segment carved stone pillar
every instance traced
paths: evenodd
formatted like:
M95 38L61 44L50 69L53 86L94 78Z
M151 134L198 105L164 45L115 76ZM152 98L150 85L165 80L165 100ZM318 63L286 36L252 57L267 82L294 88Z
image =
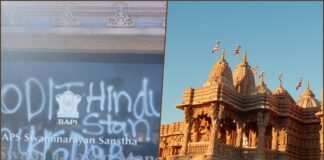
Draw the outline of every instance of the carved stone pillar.
M184 137L182 142L182 146L181 150L180 155L186 155L187 153L188 148L188 144L190 137L191 127L192 129L193 112L192 108L185 107L184 109L185 111L185 116Z
M283 129L278 130L278 142L277 140L278 146L278 150L282 152L285 152L287 148L286 149L287 145L287 129L285 128L281 128Z
M211 108L212 106L212 120L211 135L210 144L207 153L209 155L215 155L215 147L217 146L218 142L218 129L220 121L221 117L222 118L224 110L224 106L223 105L219 105L219 109L217 110L215 103L212 103Z
M269 119L268 114L261 111L260 110L257 114L257 118L258 134L258 142L256 152L255 160L264 160L265 158L265 144L264 146L265 138L265 133L267 124Z
M236 130L237 134L236 139L236 144L235 142L236 146L237 147L242 147L243 143L243 126L242 122L237 122L236 125Z
M250 131L250 138L249 136L250 140L250 146L252 147L256 147L257 140L256 137L257 139L256 131L253 131L251 128Z
M226 140L225 144L228 145L230 145L231 138L230 140L231 137L231 134L228 128L225 133L226 133Z
M264 134L265 136L265 133L266 125L260 124L258 124L258 137L257 152L259 153L263 153L264 151L265 146L264 144L265 138Z
M277 145L278 139L278 132L276 127L272 127L272 139L271 150L277 150L277 146L278 144Z

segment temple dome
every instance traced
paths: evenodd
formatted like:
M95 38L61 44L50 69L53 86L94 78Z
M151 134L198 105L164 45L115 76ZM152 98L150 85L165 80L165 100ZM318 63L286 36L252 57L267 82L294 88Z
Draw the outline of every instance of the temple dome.
M232 81L232 72L226 60L225 59L225 52L223 49L221 59L216 62L213 66L211 70L207 81L205 82L203 86L205 87L215 85L213 84L223 83L227 85L232 86L233 82Z
M262 74L259 81L256 85L254 94L263 94L272 95L271 91L269 90L264 82L264 79L263 74Z
M300 97L297 101L297 105L298 105L303 108L307 108L316 107L320 106L320 102L316 99L315 100L315 96L314 93L310 90L309 83L309 81L306 88L306 89L300 96Z
M283 82L279 81L279 87L273 90L272 89L272 94L276 96L278 96L291 97L291 95L283 88L282 83Z
M253 73L249 65L246 60L246 53L245 51L243 61L235 67L235 69L233 75L233 80L235 88L240 94L245 95L249 95L255 91L255 81Z

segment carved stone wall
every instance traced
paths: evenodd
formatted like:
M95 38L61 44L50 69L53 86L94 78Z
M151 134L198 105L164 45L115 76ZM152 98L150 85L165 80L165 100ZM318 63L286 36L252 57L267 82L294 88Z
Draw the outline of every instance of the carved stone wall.
M260 160L319 160L323 149L321 140L323 128L323 121L318 117L323 117L323 113L319 111L320 107L303 108L297 105L288 92L281 87L271 92L269 91L247 96L239 93L226 85L221 83L213 86L207 86L200 88L190 88L185 90L183 97L183 101L177 105L177 108L185 110L184 132L184 137L188 136L188 139L183 141L182 145L177 147L184 151L179 154L173 151L171 155L164 152L160 159L203 159Z

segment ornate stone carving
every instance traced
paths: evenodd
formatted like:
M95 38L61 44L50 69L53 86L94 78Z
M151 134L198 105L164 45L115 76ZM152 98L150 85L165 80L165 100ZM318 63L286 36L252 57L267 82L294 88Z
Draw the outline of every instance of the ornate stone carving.
M197 142L198 140L198 136L196 131L194 131L191 136L191 142Z
M276 150L277 149L278 137L277 129L274 127L272 127L272 132L271 130L272 134L271 133L272 137L271 148L273 150Z
M133 27L134 25L134 20L127 15L124 10L124 8L125 4L121 2L119 2L116 4L118 8L117 11L114 16L109 18L107 25L110 27Z
M196 117L193 121L193 126L191 131L192 133L190 138L192 142L209 141L210 140L211 132L211 119L206 113L205 115L202 111L203 114L200 115Z
M231 135L229 130L226 130L226 144L229 145L230 145Z
M257 136L256 132L252 131L251 132L251 147L255 147L257 143Z
M58 18L55 19L53 23L55 24L53 25L60 26L69 27L74 26L78 26L80 23L79 19L73 15L71 11L70 11L68 7L65 7L65 10L60 14Z
M278 141L279 149L284 150L286 146L287 142L287 134L285 129L281 129L279 132Z
M210 112L211 114L210 109L209 107L198 107L200 108L195 108L193 114L193 118L196 118L200 115L206 115L210 116Z
M201 141L208 141L210 137L210 123L206 118L205 116L200 122L199 132L201 139Z
M236 142L236 147L241 147L243 142L243 136L242 138L243 134L242 130L243 126L243 125L242 123L238 121L236 124L236 140L235 144Z
M215 120L217 117L218 109L217 111L216 104L214 103L211 104L210 113L211 117Z
M221 119L223 117L224 113L224 106L222 105L220 105L218 113L218 119Z
M11 10L6 17L7 25L16 26L21 26L26 24L26 20L25 17L23 17L19 15L13 10Z

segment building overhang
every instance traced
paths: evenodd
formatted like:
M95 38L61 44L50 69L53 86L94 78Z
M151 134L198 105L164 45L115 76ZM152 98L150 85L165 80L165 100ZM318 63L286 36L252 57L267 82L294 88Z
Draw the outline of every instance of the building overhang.
M78 28L57 28L45 29L37 31L31 31L26 28L9 28L3 27L2 42L2 47L7 49L16 50L55 50L60 50L68 52L71 51L80 51L114 53L151 53L164 54L164 29L152 29L130 28L118 28L100 29Z
M70 1L62 2L3 2L1 10L3 16L1 28L2 32L1 36L2 42L2 48L15 51L24 50L28 50L77 52L80 51L85 52L120 53L139 53L164 54L165 30L166 8L166 2L144 2L138 1L134 2L130 1L114 2L93 1L91 2L74 2ZM124 23L115 22L111 24L111 20L120 20L119 15L123 15L121 19L125 20ZM58 20L63 23L57 23ZM130 21L131 23L125 23Z

